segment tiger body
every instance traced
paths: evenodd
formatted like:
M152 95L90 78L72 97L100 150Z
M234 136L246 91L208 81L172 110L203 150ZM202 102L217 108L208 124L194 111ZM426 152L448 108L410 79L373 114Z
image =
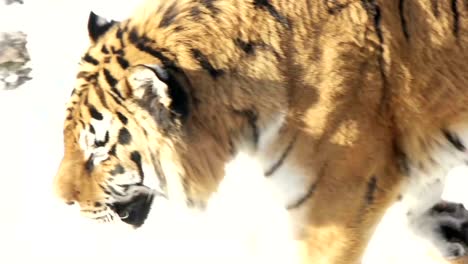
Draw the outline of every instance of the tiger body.
M94 218L109 220L116 217L116 207L147 191L141 186L148 186L169 199L191 207L203 208L223 178L226 164L240 153L246 153L260 162L266 178L273 183L290 215L295 237L303 246L302 263L358 263L376 225L389 206L398 201L407 207L409 223L418 223L423 215L440 199L445 176L450 168L468 161L464 143L468 138L468 94L465 90L468 74L464 67L468 61L467 6L464 1L395 0L329 1L293 0L169 0L148 2L128 20L117 23L90 18L91 45L83 58L67 111L65 126L65 153L55 183L57 191L65 201L79 203L81 210ZM442 252L453 249L453 245L439 241Z

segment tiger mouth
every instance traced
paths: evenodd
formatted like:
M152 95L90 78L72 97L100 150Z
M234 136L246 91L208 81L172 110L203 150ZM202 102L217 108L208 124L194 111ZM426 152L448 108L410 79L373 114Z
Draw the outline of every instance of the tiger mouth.
M138 186L137 190L123 200L114 202L113 204L108 204L109 208L119 216L120 220L134 227L134 228L138 228L142 226L147 218L151 209L155 196L159 194L155 191L145 186Z

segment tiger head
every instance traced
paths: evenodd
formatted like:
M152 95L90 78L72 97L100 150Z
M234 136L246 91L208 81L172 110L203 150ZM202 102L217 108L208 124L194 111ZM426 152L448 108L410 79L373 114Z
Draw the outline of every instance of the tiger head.
M182 127L190 115L189 110L191 102L186 88L189 84L177 70L169 65L164 65L164 54L158 58L149 53L144 47L152 42L134 30L130 30L128 21L119 22L108 21L91 12L88 24L91 45L81 61L76 85L68 104L67 115L64 126L64 156L55 179L54 187L59 197L69 204L78 203L83 214L94 219L106 222L118 219L136 227L141 226L147 218L154 196L167 196L166 179L164 174L182 174L181 156L177 154L184 152Z

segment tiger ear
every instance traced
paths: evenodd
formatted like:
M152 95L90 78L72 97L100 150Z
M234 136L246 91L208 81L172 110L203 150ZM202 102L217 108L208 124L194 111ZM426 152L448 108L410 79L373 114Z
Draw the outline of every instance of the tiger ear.
M177 120L184 121L187 117L189 113L189 97L186 90L183 87L176 79L175 73L160 66L156 65L137 65L129 68L129 74L127 80L130 87L132 97L140 103L140 104L149 111L160 125L167 125Z
M89 15L87 28L88 26L88 32L91 42L94 43L102 36L114 25L118 23L117 21L111 20L110 21L98 15L91 11Z

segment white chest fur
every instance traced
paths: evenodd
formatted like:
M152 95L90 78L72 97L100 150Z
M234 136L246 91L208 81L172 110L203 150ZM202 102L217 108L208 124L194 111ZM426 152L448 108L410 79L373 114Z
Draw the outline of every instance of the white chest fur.
M274 171L271 175L265 176L265 173L281 159L284 150L277 152L273 152L269 150L271 145L281 136L281 129L285 122L285 116L280 114L265 126L259 128L259 139L256 151L251 154L252 158L258 161L260 166L263 170L267 185L282 206L287 206L296 202L302 198L307 193L310 183L311 177L307 177L303 170L291 160L286 158Z

